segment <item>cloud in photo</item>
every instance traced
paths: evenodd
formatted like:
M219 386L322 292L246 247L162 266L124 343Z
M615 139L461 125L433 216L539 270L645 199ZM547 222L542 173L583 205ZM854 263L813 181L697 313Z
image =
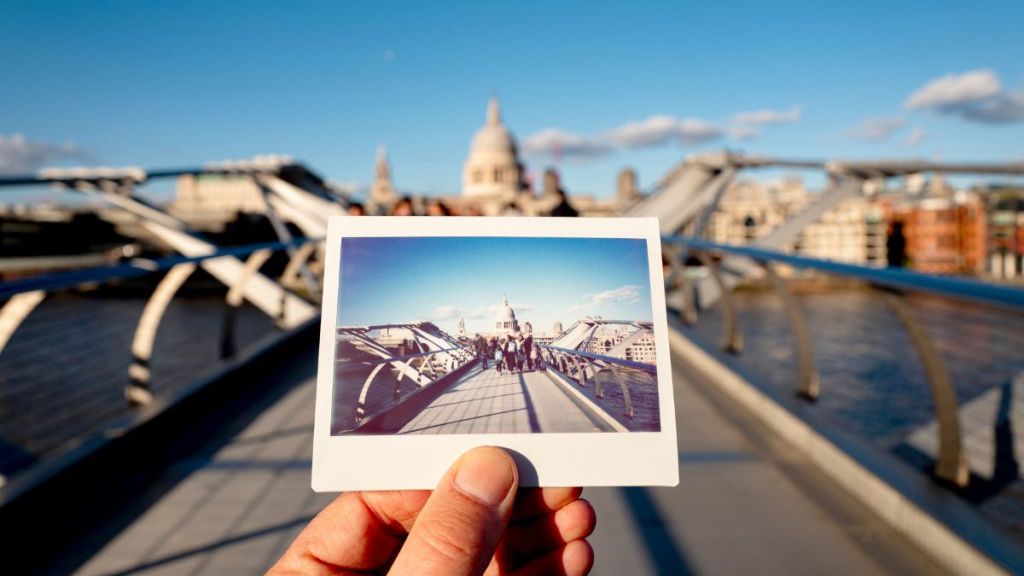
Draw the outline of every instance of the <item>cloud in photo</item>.
M638 285L626 285L621 287L591 294L585 294L584 297L585 302L571 306L567 310L573 313L583 313L593 311L602 306L608 304L623 303L632 304L640 301L642 291L642 287Z
M1005 90L997 74L989 69L978 69L959 74L953 73L931 80L912 93L904 102L904 108L908 110L929 110L940 114L957 116L967 120L986 123L999 124L1024 121L1024 90Z
M896 132L906 126L907 123L905 119L898 117L872 117L864 120L858 125L847 132L847 136L851 139L875 143L886 141Z
M21 174L34 172L46 166L59 162L69 160L89 160L89 153L69 141L59 144L28 139L23 134L15 134L8 136L0 134L0 174Z
M616 289L608 290L595 294L591 294L585 295L594 303L599 305L602 304L620 302L634 303L638 301L640 297L641 287L637 285L627 285Z

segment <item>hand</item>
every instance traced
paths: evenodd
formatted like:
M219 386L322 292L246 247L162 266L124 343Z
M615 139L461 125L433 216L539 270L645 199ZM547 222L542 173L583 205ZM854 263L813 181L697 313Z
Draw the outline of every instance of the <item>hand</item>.
M593 565L593 552L586 540L596 525L595 513L587 501L580 499L581 488L518 489L518 472L510 455L497 448L477 448L465 454L451 467L434 491L357 492L342 494L315 517L268 573L273 574L342 574L373 573L443 575L483 574L524 576L538 574L585 575Z

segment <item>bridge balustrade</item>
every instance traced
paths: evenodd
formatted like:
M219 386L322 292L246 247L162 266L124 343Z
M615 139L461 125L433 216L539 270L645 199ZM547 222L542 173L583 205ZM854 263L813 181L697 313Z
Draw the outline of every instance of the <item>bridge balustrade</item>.
M797 396L812 403L824 392L815 360L813 343L807 321L787 283L776 271L783 266L862 282L878 292L906 332L909 340L922 364L929 387L937 428L938 452L933 472L938 479L960 489L966 488L971 477L960 419L958 397L942 354L906 298L908 294L920 293L934 295L960 303L972 303L1016 314L1024 314L1024 290L955 277L929 275L906 270L873 268L798 256L757 247L728 245L688 236L667 235L662 237L667 270L665 281L668 295L675 296L679 306L676 312L684 324L692 325L699 321L699 305L695 288L700 269L720 289L724 334L722 349L733 354L741 354L743 347L743 339L734 298L724 279L725 275L736 272L727 268L727 258L743 258L759 267L783 304L792 331L797 367L795 389Z
M649 423L658 422L658 395L657 368L655 364L627 359L617 356L592 352L582 349L562 347L553 344L537 344L545 368L554 372L564 380L584 390L592 390L591 398L595 399L604 410L624 424L627 429L642 429ZM644 335L654 335L649 324L638 328L630 338L631 342ZM586 348L593 338L592 333L578 343L579 348Z
M412 394L469 366L477 360L472 344L463 344L431 323L422 323L378 325L362 327L340 327L337 331L337 345L351 344L356 350L344 356L339 352L335 360L336 370L335 414L332 419L332 432L336 433L354 430L409 399ZM401 332L409 345L420 352L394 354L395 346L387 347L379 335L385 330Z

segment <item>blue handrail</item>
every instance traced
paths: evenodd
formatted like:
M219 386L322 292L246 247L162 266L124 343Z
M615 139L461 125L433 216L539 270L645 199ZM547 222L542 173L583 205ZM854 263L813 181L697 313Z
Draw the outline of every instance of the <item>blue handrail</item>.
M692 237L666 235L662 237L663 242L706 251L717 251L750 258L762 262L782 263L799 268L819 270L828 273L861 280L889 288L921 292L1010 309L1019 312L1024 312L1024 290L967 279L921 273L902 269L876 268L798 256L761 248L717 243Z
M134 260L107 266L44 275L0 283L0 298L6 298L17 294L39 290L51 291L74 288L83 284L139 277L155 272L169 269L177 265L187 263L198 263L208 260L225 257L243 257L262 250L270 250L274 251L301 246L308 243L320 241L324 238L297 238L287 242L267 242L220 249L210 254L198 256L189 256L175 255L153 260Z

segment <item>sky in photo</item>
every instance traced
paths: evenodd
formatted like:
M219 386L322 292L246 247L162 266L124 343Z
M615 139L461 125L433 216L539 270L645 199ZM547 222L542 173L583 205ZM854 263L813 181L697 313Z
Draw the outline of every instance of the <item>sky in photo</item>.
M0 49L5 90L0 113L0 173L22 173L53 164L171 167L270 153L290 154L331 180L365 186L372 181L377 144L388 145L396 187L405 193L458 194L471 136L483 124L488 96L499 95L506 123L518 139L529 171L537 176L560 155L568 192L612 195L616 174L624 165L637 168L641 186L648 187L689 153L727 148L748 152L823 159L920 157L950 161L1007 161L1024 159L1024 61L1021 40L1024 5L1020 0L807 2L750 0L723 2L602 1L532 2L309 2L193 1L82 2L35 0L0 5Z
M567 328L574 320L593 315L620 320L653 320L646 243L643 239L484 237L398 237L390 238L343 238L338 313L338 326L395 323L429 320L454 335L460 317L464 315L468 333L491 331L504 294L521 322L529 321L537 332L550 332L556 320Z

